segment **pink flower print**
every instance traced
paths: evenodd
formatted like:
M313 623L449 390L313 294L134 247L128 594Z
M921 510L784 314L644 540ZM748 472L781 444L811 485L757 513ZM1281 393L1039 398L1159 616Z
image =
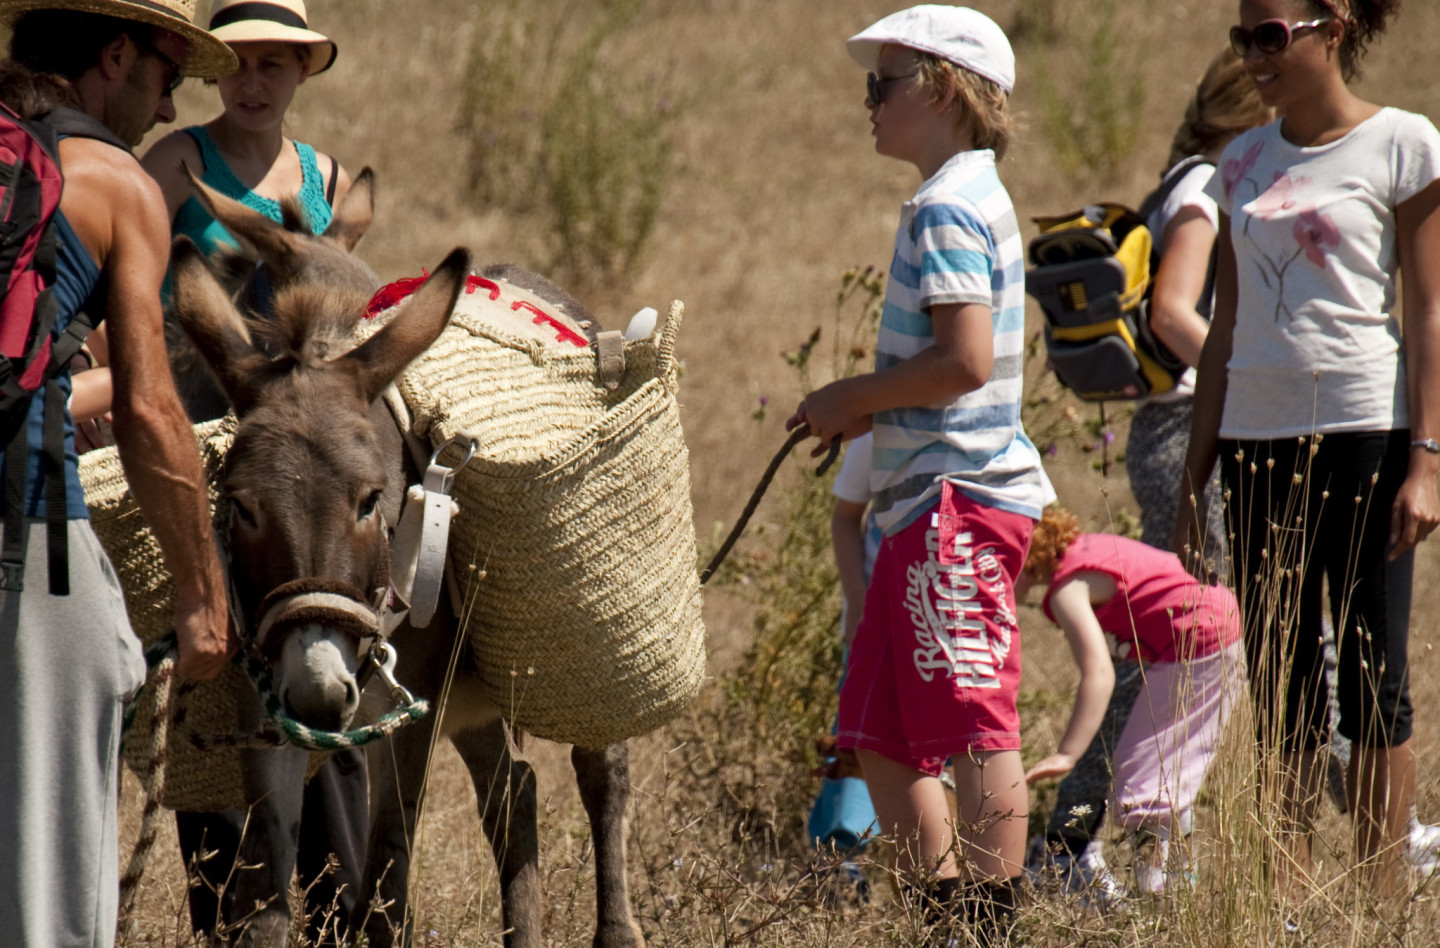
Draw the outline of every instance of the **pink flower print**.
M1263 148L1263 142L1257 141L1249 147L1239 159L1231 159L1224 162L1222 168L1222 179L1227 199L1231 198L1236 187L1243 178L1250 172L1257 160Z
M1263 219L1269 219L1281 211L1295 207L1294 193L1299 185L1308 183L1308 179L1292 179L1287 172L1276 172L1272 185L1256 199L1253 209L1254 215Z
M1326 248L1338 246L1340 235L1338 228L1330 218L1320 213L1313 207L1301 212L1294 226L1292 233L1309 261L1318 267L1325 268Z

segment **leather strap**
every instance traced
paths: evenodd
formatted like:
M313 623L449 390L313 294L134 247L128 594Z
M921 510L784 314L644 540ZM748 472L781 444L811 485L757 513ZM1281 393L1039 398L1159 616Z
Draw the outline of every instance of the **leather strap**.
M624 338L622 332L608 329L597 334L595 341L597 352L599 377L607 389L613 390L618 387L625 370Z

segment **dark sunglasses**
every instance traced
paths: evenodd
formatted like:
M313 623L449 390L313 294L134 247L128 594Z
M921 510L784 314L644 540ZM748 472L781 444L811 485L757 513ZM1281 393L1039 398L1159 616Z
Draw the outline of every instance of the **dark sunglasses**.
M878 106L883 103L889 84L899 80L911 78L918 75L918 70L907 74L882 78L874 72L867 73L867 101L873 106Z
M170 70L171 74L166 86L166 97L172 97L185 78L183 67L169 56L151 43L136 41L137 46L143 55L151 56L157 59Z
M1251 31L1239 26L1231 26L1229 33L1230 45L1237 56L1245 57L1252 45L1264 54L1277 54L1288 48L1294 36L1303 30L1311 30L1331 21L1333 16L1294 24L1288 24L1284 20L1274 19L1262 21Z

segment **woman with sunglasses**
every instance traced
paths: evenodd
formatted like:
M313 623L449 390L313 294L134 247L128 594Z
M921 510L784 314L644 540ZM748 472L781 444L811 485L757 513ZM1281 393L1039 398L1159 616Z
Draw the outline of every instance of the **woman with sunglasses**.
M1414 546L1440 524L1440 235L1440 134L1425 117L1361 100L1348 87L1364 52L1399 6L1396 0L1242 0L1231 38L1264 101L1285 116L1281 121L1240 135L1226 150L1207 190L1221 209L1215 316L1202 353L1182 496L1201 498L1195 509L1183 503L1173 543L1194 570L1204 516L1203 486L1217 458L1222 466L1260 746L1273 754L1278 779L1265 782L1281 820L1270 864L1283 903L1294 907L1304 896L1296 884L1312 871L1310 833L1321 786L1316 754L1326 735L1327 702L1321 651L1322 595L1326 581L1340 651L1337 731L1355 743L1348 779L1358 849L1372 882L1383 890L1394 884L1414 797L1407 647ZM1393 314L1398 274L1404 270L1404 324Z

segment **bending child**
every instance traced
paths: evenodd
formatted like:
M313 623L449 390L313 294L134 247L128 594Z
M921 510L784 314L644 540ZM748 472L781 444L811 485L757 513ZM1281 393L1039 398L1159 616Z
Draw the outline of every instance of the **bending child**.
M832 440L874 431L871 483L876 518L884 534L840 697L839 746L856 750L883 831L897 839L897 870L925 898L932 921L964 920L987 944L1008 933L1023 856L1028 815L1016 704L1021 652L1012 596L1035 522L1054 495L1020 419L1024 331L1023 249L1016 215L994 166L1010 141L1014 58L1006 37L992 20L968 8L926 5L890 15L848 41L850 54L870 70L866 96L877 152L915 165L925 183L902 208L873 372L836 381L808 395L788 424L807 424L823 450ZM951 754L959 808L956 827L939 776Z
M1099 729L1116 677L1112 663L1138 663L1142 682L1132 710L1113 750L1114 820L1136 840L1135 880L1140 893L1157 895L1188 874L1188 855L1180 846L1170 859L1170 839L1188 835L1193 803L1214 760L1232 706L1243 690L1244 669L1238 603L1228 587L1200 583L1185 570L1175 555L1127 538L1108 534L1081 534L1076 517L1066 510L1051 507L1037 526L1016 595L1023 597L1033 585L1047 587L1041 604L1045 614L1062 628L1081 673L1072 714L1057 751L1036 764L1026 774L1027 783L1062 777L1071 771Z

